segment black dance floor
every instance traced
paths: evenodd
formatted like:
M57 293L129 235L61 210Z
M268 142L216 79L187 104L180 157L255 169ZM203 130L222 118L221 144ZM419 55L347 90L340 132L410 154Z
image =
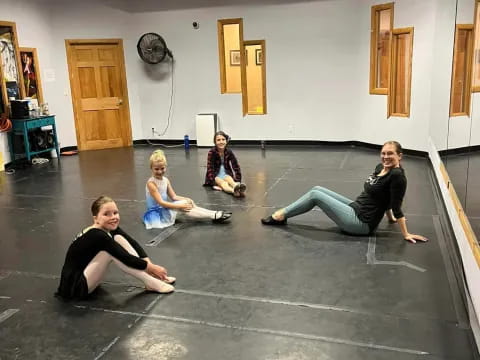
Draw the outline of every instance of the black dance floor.
M413 245L404 241L397 226L382 222L375 236L355 237L341 233L320 210L291 219L286 227L267 227L260 224L260 218L289 203L315 185L322 185L353 199L359 194L365 180L379 161L379 151L354 147L323 147L233 148L240 162L248 190L246 199L238 199L202 186L208 149L191 149L188 154L181 148L165 149L169 164L168 175L177 193L191 197L201 206L214 209L230 209L233 213L232 221L224 224L182 222L167 230L146 230L141 221L145 205L145 181L150 175L148 159L153 147L92 151L18 171L13 175L0 174L0 227L0 359L230 359L298 360L315 359L413 360L476 359L477 353L449 252L451 247L443 210L435 189L428 159L405 156L403 163L408 179L408 189L404 204L409 230L430 237L429 243ZM66 250L76 233L91 223L89 208L92 201L101 194L108 194L116 200L120 210L122 227L142 244L153 261L163 265L177 278L176 293L165 295L144 292L141 284L111 265L106 281L89 301L61 302L54 295Z

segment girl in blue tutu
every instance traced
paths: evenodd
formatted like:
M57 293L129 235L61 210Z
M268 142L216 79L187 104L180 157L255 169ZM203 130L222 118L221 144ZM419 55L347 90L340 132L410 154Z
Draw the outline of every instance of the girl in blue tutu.
M169 180L165 175L167 167L167 161L163 150L155 150L150 157L150 167L152 171L152 175L148 180L146 184L146 200L147 210L143 216L143 220L147 229L158 228L164 228L174 224L177 215L182 215L188 218L198 220L211 220L216 223L220 223L228 220L233 213L225 211L215 211L206 209L196 206L192 199L185 197L176 194Z

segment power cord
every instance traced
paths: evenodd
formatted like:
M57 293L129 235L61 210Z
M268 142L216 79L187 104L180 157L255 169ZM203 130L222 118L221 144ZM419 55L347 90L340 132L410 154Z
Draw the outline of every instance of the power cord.
M156 131L152 128L152 132L154 136L161 137L165 135L170 125L172 114L173 103L174 93L174 79L175 71L173 56L170 63L171 65L171 88L170 101L168 113L166 126L162 132L160 133ZM182 147L185 145L183 144L169 145L158 143L153 142L148 139L146 139L147 144L151 146L158 146L166 148L171 148ZM197 146L194 144L190 144L190 146Z

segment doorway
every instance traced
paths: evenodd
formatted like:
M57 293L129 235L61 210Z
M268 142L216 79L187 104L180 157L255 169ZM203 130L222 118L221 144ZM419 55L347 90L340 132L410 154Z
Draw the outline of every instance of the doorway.
M75 122L77 142L79 151L132 146L132 140L123 46L123 41L119 39L91 39L65 40Z

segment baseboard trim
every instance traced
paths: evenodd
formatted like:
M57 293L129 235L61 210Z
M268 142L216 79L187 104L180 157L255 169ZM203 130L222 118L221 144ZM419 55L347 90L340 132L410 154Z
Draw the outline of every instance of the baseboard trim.
M305 140L231 140L229 144L232 146L257 146L261 147L292 146L306 147L321 146L329 147L342 146L360 147L380 150L383 145L356 141L327 141ZM146 145L150 144L159 145L163 144L168 145L180 145L184 143L183 139L145 139L141 140L132 141L134 145ZM428 152L426 151L413 150L403 148L404 154L428 158ZM196 144L196 140L190 140L190 145L195 146Z
M442 157L450 155L468 154L472 152L479 151L480 149L480 145L476 145L474 146L470 146L452 149L443 150L439 151L439 155Z

